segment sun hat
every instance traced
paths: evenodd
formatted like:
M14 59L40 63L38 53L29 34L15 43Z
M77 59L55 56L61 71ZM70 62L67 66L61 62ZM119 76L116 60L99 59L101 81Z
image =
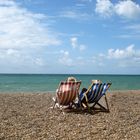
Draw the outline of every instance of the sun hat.
M102 81L100 80L92 80L93 83L102 83Z
M67 81L71 81L76 82L77 81L75 77L68 77Z

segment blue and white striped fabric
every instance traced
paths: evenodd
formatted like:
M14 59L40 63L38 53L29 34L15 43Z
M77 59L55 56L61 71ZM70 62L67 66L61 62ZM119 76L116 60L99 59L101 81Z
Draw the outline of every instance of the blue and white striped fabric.
M107 83L103 83L105 84L102 84L99 92L97 98L96 96L95 102L99 100L104 94L105 96L106 90L107 92L108 86L110 84Z
M85 96L87 96L89 102L93 102L94 98L95 98L99 87L99 83L95 84L93 84L91 88L87 94L86 94L86 90L84 93L82 90L79 96L80 100L82 101L83 100Z
M105 95L106 92L110 84L108 83L103 83L105 84L99 83L94 83L94 85L93 83L91 87L88 92L89 93L83 92L81 92L79 96L81 101L82 103L82 101L85 97L86 96L88 100L89 105L91 103L97 102L103 95Z
M93 103L98 93L99 87L100 89L100 84L98 82L97 84L93 84L92 88L90 89L92 90L87 93L88 102L90 103Z

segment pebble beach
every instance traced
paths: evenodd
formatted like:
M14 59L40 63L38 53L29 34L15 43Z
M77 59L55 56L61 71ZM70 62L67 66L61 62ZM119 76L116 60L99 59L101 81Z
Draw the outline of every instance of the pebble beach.
M90 112L86 110L65 110L64 113L58 109L52 109L53 102L52 97L56 94L48 93L0 93L0 140L76 140L122 140L133 140L131 139L140 140L140 90L131 90L129 91L110 91L110 93L107 93L107 97L109 106L109 112L104 112L100 109L96 110L93 110Z

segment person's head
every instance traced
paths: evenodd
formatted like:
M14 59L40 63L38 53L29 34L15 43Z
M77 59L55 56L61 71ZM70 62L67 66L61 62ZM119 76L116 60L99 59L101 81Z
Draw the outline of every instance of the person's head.
M74 77L68 77L67 81L71 82L69 81L73 82L76 82L76 78Z

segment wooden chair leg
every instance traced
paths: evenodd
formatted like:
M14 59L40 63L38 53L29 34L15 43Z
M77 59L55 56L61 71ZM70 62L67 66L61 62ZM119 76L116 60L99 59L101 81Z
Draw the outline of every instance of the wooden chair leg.
M107 109L99 103L96 104L99 106L101 106L99 107L105 111L107 110Z
M55 108L56 102L56 98L55 100L53 99L54 100L53 109Z
M96 104L99 106L100 106L100 108L107 112L109 112L109 105L108 104L106 95L105 94L105 98L106 106L108 108L106 108L102 105L99 103L99 100L96 102L95 103L93 106L94 108Z
M109 111L109 107L106 95L105 94L105 99L108 112Z

